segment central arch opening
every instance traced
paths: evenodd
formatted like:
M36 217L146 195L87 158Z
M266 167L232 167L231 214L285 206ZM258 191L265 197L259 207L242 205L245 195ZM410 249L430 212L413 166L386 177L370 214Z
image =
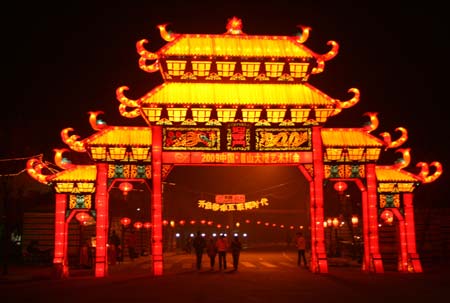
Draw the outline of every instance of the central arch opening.
M174 166L164 183L163 200L163 217L166 221L164 228L164 251L186 251L189 239L198 231L214 237L222 233L230 235L239 234L246 247L282 245L287 245L294 249L295 232L302 229L309 238L309 203L309 184L298 168L294 166ZM216 195L244 195L246 202L267 199L267 204L252 209L223 211L219 210L206 209L200 205L199 201L215 202Z

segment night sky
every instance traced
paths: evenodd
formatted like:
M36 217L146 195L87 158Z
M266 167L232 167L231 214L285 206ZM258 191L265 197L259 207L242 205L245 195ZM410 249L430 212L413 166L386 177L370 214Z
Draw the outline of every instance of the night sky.
M115 92L117 88L125 85L131 89L125 95L135 100L163 82L160 73L149 74L139 69L135 43L144 38L150 41L146 48L155 52L166 43L160 36L156 26L162 23L169 23L168 29L178 33L200 33L223 34L228 19L235 16L243 20L243 31L248 34L297 35L299 24L310 26L312 30L305 46L320 54L328 52L327 40L335 40L340 46L339 54L325 65L324 73L311 76L309 82L329 96L343 100L349 100L348 88L357 87L361 93L361 100L357 105L330 119L326 126L361 127L366 120L364 112L379 112L380 125L373 135L386 131L396 138L395 128L402 126L408 130L409 140L401 147L410 147L412 159L409 168L414 171L416 163L439 161L444 165L444 174L438 180L419 189L417 194L426 206L448 206L449 198L448 188L450 183L447 172L450 167L448 141L449 137L444 90L448 87L446 72L448 48L448 27L439 7L421 7L409 1L404 6L391 1L377 1L369 6L363 1L263 1L260 4L244 4L232 1L211 1L203 3L196 1L166 1L162 5L152 1L93 1L55 2L50 3L12 4L12 9L4 11L2 46L3 52L3 75L5 79L1 135L0 158L24 157L44 153L46 160L53 161L52 149L66 147L59 136L61 130L70 126L83 139L93 133L88 121L88 111L102 110L105 114L101 117L110 125L145 125L143 118L127 119L119 115ZM392 164L399 155L389 150L392 155L387 164Z

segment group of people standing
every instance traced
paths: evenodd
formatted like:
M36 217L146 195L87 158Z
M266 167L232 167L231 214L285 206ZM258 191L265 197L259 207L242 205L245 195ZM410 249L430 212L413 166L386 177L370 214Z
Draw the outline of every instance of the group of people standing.
M217 240L215 238L211 237L207 239L198 231L193 241L193 245L196 255L196 266L197 270L200 270L202 266L202 258L205 251L209 258L210 262L210 269L214 270L215 265L216 261L216 257L218 256L219 270L227 270L227 252L230 251L232 255L233 269L237 270L238 268L240 253L242 249L242 244L238 236L234 236L230 242L227 239L224 234L221 234Z

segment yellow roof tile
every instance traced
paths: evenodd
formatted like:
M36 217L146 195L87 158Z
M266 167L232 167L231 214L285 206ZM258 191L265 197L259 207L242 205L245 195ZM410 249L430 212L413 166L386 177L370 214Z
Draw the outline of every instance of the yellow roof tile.
M72 168L62 171L54 175L49 181L53 182L80 181L87 181L91 182L96 180L96 175L97 173L95 165L77 165Z
M360 128L324 128L321 130L321 134L324 146L351 147L380 147L384 146L384 142L382 140L375 137L371 135L364 130Z
M313 52L301 44L295 41L299 37L276 36L240 35L198 35L186 34L180 36L175 40L164 47L160 50L160 54L178 56L226 56L249 57L278 57L301 58L313 58Z
M85 140L85 142L91 145L104 145L111 146L109 145L117 146L124 145L131 146L151 146L152 138L151 129L147 127L128 127L116 126L114 127L108 127L98 132Z
M201 105L205 104L230 105L265 105L280 106L284 105L303 106L309 107L314 106L325 106L334 108L338 102L312 86L308 84L244 84L200 83L181 83L171 82L160 85L139 99L138 102L141 102L142 107L152 104L169 104L173 105L180 104L197 104Z
M392 181L403 182L415 182L420 181L420 179L411 173L409 172L393 168L389 166L376 166L376 172L377 180L380 182Z

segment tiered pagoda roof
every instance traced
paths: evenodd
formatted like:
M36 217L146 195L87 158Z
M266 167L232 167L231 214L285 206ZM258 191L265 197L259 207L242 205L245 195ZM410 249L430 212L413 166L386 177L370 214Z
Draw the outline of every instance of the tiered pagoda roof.
M303 44L308 38L309 28L303 26L301 36L266 36L245 34L242 30L242 21L233 17L228 23L226 33L217 35L177 34L167 32L166 25L159 25L161 35L168 43L156 52L147 51L143 46L148 42L145 38L137 43L137 51L140 56L139 65L144 71L151 72L160 71L165 82L136 100L129 99L123 94L128 87L120 87L117 91L117 98L121 103L121 113L126 117L135 117L142 115L148 123L165 124L182 123L191 125L200 123L215 124L238 121L279 125L286 125L310 123L324 123L329 117L337 114L344 108L348 108L359 102L359 92L355 87L347 90L354 95L346 102L329 96L307 83L309 76L323 71L325 62L333 58L338 53L338 44L330 40L331 49L328 53L321 55L313 52Z

